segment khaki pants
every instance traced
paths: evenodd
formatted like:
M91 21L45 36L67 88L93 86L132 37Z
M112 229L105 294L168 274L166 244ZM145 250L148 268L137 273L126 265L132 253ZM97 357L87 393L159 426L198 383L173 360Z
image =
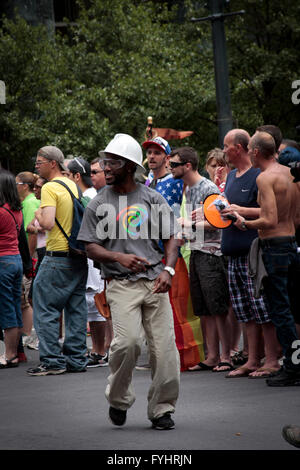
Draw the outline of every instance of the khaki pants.
M111 310L114 336L110 348L109 364L111 371L108 381L108 385L105 393L110 405L116 408L126 410L135 402L135 394L131 383L132 379L132 373L141 350L142 330L143 325L149 350L152 381L148 395L148 416L150 420L157 418L168 412L174 412L179 390L180 372L180 362L175 340L173 316L168 293L162 294L152 294L154 281L141 279L133 282L126 280L112 280L108 285L106 295Z

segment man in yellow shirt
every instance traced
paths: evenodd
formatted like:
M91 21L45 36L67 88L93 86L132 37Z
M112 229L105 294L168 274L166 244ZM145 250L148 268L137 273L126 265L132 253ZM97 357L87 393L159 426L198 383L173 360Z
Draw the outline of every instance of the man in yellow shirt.
M56 223L56 218L68 236L71 232L73 217L73 202L68 190L56 181L60 180L66 184L76 197L80 196L76 184L62 174L65 169L64 164L64 155L57 147L51 146L41 147L37 154L36 165L37 173L49 181L42 187L40 208L34 213L41 227L48 231L46 246L46 254L40 266L34 285L33 293L34 323L39 340L40 366L26 370L32 376L56 375L66 372L78 372L85 371L87 363L86 350L86 337L87 309L85 295L87 276L87 261L77 257L72 257L69 249L68 242ZM65 338L62 351L58 341L59 335L59 320L62 310L64 310L65 326Z

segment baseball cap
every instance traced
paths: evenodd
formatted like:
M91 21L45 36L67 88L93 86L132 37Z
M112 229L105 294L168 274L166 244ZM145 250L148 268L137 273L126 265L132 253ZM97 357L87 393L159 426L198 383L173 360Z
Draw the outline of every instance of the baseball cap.
M58 148L54 146L44 146L38 150L37 154L49 160L55 160L59 165L62 170L66 171L66 168L64 164L64 156L61 150Z
M166 153L166 155L169 155L171 152L171 148L167 141L161 137L158 136L151 140L144 141L142 145L144 149L147 149L149 146L154 145L158 147Z
M90 176L91 176L90 163L81 157L74 157L68 164L68 170L72 173L78 173L81 175L82 179L86 184L91 186L92 182Z

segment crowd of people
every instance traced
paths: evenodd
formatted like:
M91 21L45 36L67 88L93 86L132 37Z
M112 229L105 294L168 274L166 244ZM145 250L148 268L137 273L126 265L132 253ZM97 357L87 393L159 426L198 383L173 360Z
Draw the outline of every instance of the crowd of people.
M148 417L155 429L172 429L181 372L226 372L225 378L265 379L268 386L300 385L300 363L295 359L300 331L299 300L299 262L300 189L290 172L289 163L300 160L300 150L297 142L282 137L279 127L267 125L258 128L252 137L244 129L234 129L225 134L223 149L215 148L208 152L205 167L199 170L199 155L193 147L185 146L172 149L164 138L154 135L141 144L128 134L117 134L91 163L81 157L65 156L56 146L44 146L37 151L34 173L26 170L15 175L4 169L0 169L0 328L6 349L0 363L0 369L13 368L26 359L26 348L38 349L40 364L27 370L30 376L56 375L109 366L110 370L106 392L110 418L115 425L122 426L136 397L131 382L144 338L147 346L152 380L148 396ZM232 222L225 228L213 226L206 218L202 207L207 197L223 195L229 203L220 210L220 219ZM72 249L70 236L74 225L75 199L83 208L83 216L76 238L82 249ZM110 310L110 319L101 316L94 297L104 290ZM87 348L87 331L91 333L92 348ZM146 176L143 148L149 171Z

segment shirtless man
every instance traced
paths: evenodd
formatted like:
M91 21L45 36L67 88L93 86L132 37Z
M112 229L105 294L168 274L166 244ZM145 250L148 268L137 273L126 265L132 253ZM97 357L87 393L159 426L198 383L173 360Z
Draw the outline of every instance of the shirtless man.
M290 267L299 263L299 256L295 239L295 227L296 213L300 203L300 194L296 185L293 181L289 168L279 164L276 159L276 149L273 137L264 132L256 132L250 140L248 147L251 160L254 167L262 169L257 179L258 193L258 203L261 209L259 217L254 220L247 220L235 213L238 218L236 225L242 230L253 228L258 230L263 255L263 259L268 276L265 280L264 286L269 305L271 318L276 328L277 336L282 348L285 357L281 369L266 381L269 386L277 386L300 385L300 365L293 358L298 338L294 321L291 311L288 293L288 277Z

